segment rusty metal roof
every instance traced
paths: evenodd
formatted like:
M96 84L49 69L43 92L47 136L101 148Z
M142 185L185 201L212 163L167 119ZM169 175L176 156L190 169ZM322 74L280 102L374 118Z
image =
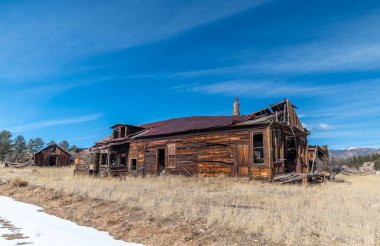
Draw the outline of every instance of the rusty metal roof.
M237 127L269 123L274 118L284 112L286 105L291 105L287 99L279 103L274 104L267 108L258 111L249 115L237 116L196 116L177 118L139 125L140 126L134 126L142 129L141 130L122 139L112 139L112 137L108 137L96 143L95 148L100 147L123 144L139 138L177 134L182 133L186 133L194 131L209 130L235 126ZM297 116L295 114L296 120L295 125L299 130L304 131L303 127L297 127L301 125Z
M252 116L248 115L246 116L197 116L178 118L157 122L141 125L141 127L149 130L142 136L146 137L149 136L162 135L199 130L209 129L230 126L234 124L248 120Z

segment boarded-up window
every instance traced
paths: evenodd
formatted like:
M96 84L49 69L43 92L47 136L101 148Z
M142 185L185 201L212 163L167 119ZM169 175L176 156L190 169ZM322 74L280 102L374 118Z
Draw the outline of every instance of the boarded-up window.
M277 162L281 160L281 153L282 139L281 130L272 130L272 156L273 162Z
M258 133L253 135L253 144L254 164L264 164L264 150L263 135L262 133Z
M169 144L168 143L167 148L168 164L167 167L170 168L176 168L176 144L174 143L171 144Z

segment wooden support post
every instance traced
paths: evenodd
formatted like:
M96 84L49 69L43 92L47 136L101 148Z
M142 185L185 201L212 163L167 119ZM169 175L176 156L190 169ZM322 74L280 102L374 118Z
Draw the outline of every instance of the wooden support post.
M302 165L300 151L301 153L300 143L300 139L297 137L295 137L296 149L296 172L298 173L302 173Z
M311 173L315 172L314 171L314 167L317 154L317 148L316 146L314 153L314 155L312 165L310 172Z
M267 166L268 166L269 170L268 179L271 181L273 177L274 169L272 153L272 131L270 126L268 126L265 131L264 138L264 161Z
M251 181L252 177L252 170L251 168L254 162L254 147L253 142L254 144L253 139L253 133L250 134L249 152L248 171L248 176Z
M306 186L308 185L307 176L304 176L302 179L302 183L305 187Z
M239 153L240 155L239 150L239 145L235 144L235 149L234 153L235 152L233 160L234 162L234 167L235 177L238 177L238 161L240 158ZM239 164L241 164L240 162ZM249 166L249 163L248 164Z
M143 172L142 176L145 177L146 173L146 142L144 142L143 149Z
M107 154L107 174L108 176L110 172L111 160L111 153L110 149L108 149Z

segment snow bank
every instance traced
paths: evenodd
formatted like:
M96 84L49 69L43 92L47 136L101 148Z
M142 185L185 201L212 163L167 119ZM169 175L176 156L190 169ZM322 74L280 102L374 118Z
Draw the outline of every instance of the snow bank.
M46 213L42 212L40 207L16 201L8 197L0 196L0 218L9 222L17 228L19 233L20 233L29 238L23 239L18 239L9 241L3 238L2 235L12 233L12 229L6 228L0 228L0 245L4 246L11 245L16 245L22 243L32 243L31 245L45 246L50 245L58 246L62 245L66 246L68 245L93 246L100 245L115 246L119 245L136 246L140 244L127 243L123 241L113 239L108 233L99 231L93 228L78 225L70 221L64 220Z

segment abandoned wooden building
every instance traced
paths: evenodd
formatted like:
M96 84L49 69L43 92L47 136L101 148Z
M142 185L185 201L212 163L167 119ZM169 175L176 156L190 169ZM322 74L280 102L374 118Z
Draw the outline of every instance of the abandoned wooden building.
M47 147L40 151L35 154L34 155L34 162L36 166L65 166L70 165L71 158L71 154L60 147L58 145L54 144Z
M140 125L117 124L112 127L112 135L96 143L92 148L78 151L76 163L76 173L99 174L103 176L130 175L169 175L173 174L189 176L244 176L271 180L275 174L296 172L301 173L310 172L311 168L308 159L308 145L307 138L309 133L302 125L295 110L295 106L287 99L248 115L240 115L240 105L236 98L234 105L234 112L232 116L202 116L178 118Z

